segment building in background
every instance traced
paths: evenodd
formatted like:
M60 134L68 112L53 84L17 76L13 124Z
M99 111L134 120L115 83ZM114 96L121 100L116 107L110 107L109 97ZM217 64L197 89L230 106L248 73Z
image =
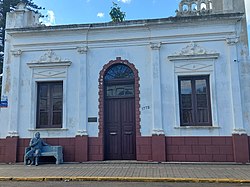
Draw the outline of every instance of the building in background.
M26 9L24 4L20 3L15 11L8 14L7 20L4 67L2 95L8 102L6 107L0 109L0 162L23 162L24 147L28 146L29 139L38 131L49 144L63 146L65 162L78 162L104 160L118 160L198 162L249 162L250 128L250 66L248 58L248 43L244 0L182 0L175 17L157 19L126 21L119 23L104 23L54 26L45 26L40 24L37 15Z

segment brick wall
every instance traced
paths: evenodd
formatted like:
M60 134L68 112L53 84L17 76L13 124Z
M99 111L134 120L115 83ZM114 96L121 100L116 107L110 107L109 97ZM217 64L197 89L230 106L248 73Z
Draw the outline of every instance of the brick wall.
M88 146L88 160L91 161L100 161L104 159L104 154L103 150L104 151L102 138L99 138L89 137L88 142L89 143Z
M152 137L137 137L136 140L137 145L137 149L136 153L137 151L137 160L142 161L152 161Z
M6 153L5 146L5 140L4 139L0 139L0 162L5 162L5 151Z
M165 137L165 155L162 157L168 162L237 162L237 161L234 155L238 153L233 142L233 137ZM82 159L82 161L99 161L104 160L104 144L102 138L88 137L83 137L79 138L54 138L44 139L49 145L59 145L63 146L64 162L77 162ZM0 139L0 163L9 162L23 162L24 150L29 144L30 139L6 138L8 139ZM154 154L158 152L156 149L163 150L161 146L153 146L154 142L152 137L136 137L136 143L137 161L165 161L163 160L153 160L156 158ZM85 151L75 151L78 145L84 147L88 145ZM244 144L250 146L250 142L250 137L247 137L248 142ZM17 149L12 146L16 145ZM16 157L12 154L16 153ZM249 154L250 147L247 154Z
M28 147L30 140L31 139L19 139L18 142L17 157L17 162L23 162L25 147Z
M166 147L167 157L167 161L186 162L234 162L232 137L166 137L166 141L167 149Z
M166 161L171 162L234 162L234 157L232 137L166 137ZM156 161L158 160L153 160L152 155L154 154L152 148L152 137L138 137L137 140L137 160L146 161ZM250 137L249 139L249 146L250 144ZM161 150L161 147L157 148Z

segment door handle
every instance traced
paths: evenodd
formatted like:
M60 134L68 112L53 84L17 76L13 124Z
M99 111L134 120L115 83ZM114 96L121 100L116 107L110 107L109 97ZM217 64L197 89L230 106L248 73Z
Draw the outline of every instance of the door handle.
M117 135L117 133L115 132L111 132L110 135Z
M131 135L133 133L131 132L125 132L125 135Z

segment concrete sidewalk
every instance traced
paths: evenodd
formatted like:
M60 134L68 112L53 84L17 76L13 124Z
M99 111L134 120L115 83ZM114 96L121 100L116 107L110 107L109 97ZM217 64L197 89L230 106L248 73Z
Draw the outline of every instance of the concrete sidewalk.
M56 164L44 164L37 166L25 166L22 164L15 164L11 165L3 164L0 165L0 180L25 181L69 181L122 181L165 182L219 182L242 183L250 183L250 165L224 164L220 164L182 163L166 163L128 162L118 161L114 162L94 162L66 164L54 165Z

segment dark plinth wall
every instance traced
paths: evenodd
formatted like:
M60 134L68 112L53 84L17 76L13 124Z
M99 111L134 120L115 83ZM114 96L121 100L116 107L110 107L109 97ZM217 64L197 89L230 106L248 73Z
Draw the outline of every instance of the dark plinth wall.
M170 162L226 162L249 163L249 154L250 138L246 135L236 135L221 137L167 137L154 135L150 137L146 137L140 136L136 138L136 153L138 161L147 161ZM83 136L78 136L74 138L43 138L49 145L59 145L63 146L64 162L75 162L98 161L104 160L104 146L102 138ZM0 139L0 163L8 163L23 162L24 148L28 146L30 139L27 139L15 137L8 137L5 139Z

